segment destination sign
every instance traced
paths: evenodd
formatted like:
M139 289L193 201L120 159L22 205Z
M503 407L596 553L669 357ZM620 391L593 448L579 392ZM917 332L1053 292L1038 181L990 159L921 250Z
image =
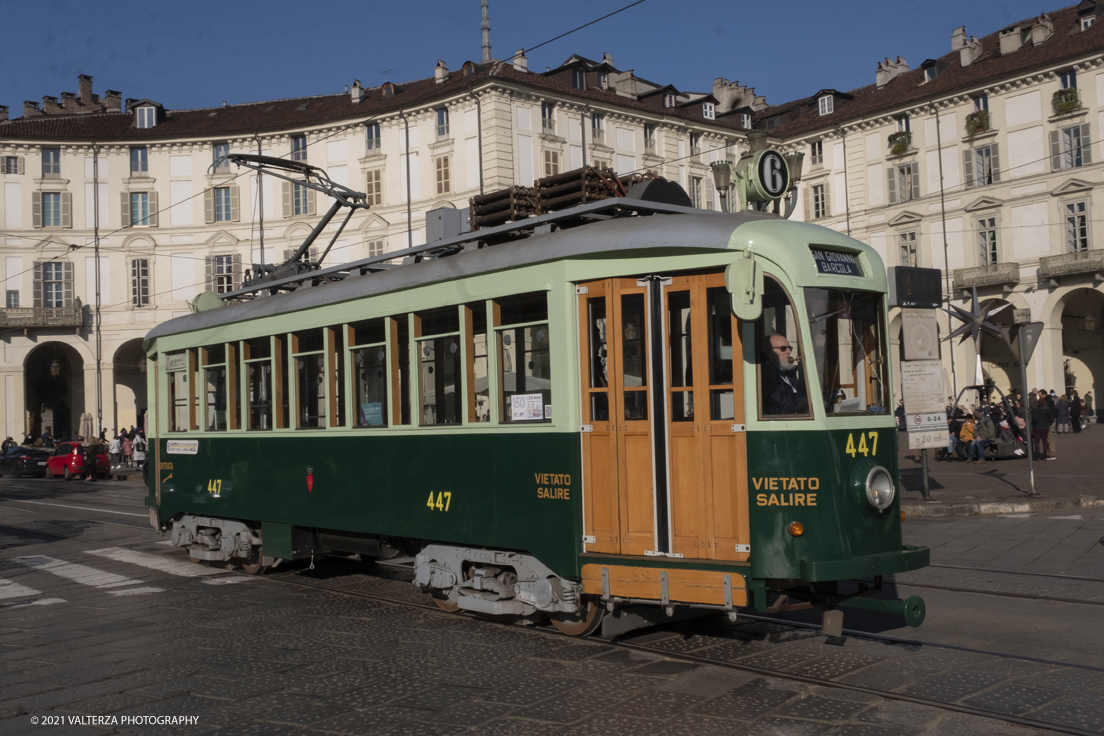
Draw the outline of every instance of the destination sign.
M819 273L829 275L864 276L857 258L854 254L845 253L824 249L810 248Z

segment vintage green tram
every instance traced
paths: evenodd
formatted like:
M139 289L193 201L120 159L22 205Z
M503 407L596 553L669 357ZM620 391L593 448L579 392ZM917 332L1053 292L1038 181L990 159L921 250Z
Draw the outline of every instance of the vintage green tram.
M725 214L630 198L608 199L411 249L405 266L369 259L302 277L293 291L224 304L161 324L146 338L153 446L148 502L152 523L197 560L236 560L252 573L284 560L337 551L387 557L404 548L416 553L416 583L443 607L508 616L546 614L566 634L589 634L605 612L643 604L670 615L676 607L767 610L775 593L830 609L850 605L902 613L915 626L923 619L923 601L880 601L838 583L926 566L928 549L902 546L888 352L885 268L874 250L837 232L759 212Z

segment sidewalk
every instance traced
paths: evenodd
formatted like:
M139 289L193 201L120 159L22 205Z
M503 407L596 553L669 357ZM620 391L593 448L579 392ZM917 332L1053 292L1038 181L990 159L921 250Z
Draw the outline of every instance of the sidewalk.
M1098 506L1104 506L1104 425L1092 424L1080 434L1049 435L1055 460L1035 460L1034 467L1036 497L1030 497L1031 485L1026 457L977 463L935 461L936 450L929 450L929 488L932 501L922 499L923 478L919 451L908 451L906 433L899 433L899 463L901 486L901 507L906 516L951 516L1047 512Z

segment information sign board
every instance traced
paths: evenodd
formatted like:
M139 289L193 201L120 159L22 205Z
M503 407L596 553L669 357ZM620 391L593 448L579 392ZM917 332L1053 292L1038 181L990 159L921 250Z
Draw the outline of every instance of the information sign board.
M945 411L945 398L943 394L943 386L941 360L924 360L902 361L901 366L903 395L905 410L910 414L936 413Z

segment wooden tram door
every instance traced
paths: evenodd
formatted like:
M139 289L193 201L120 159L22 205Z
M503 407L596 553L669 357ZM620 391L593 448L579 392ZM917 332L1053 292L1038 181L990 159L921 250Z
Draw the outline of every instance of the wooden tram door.
M749 541L741 341L722 273L664 278L614 279L578 284L583 428L582 432L586 551L630 555L660 552L701 559L746 560Z

